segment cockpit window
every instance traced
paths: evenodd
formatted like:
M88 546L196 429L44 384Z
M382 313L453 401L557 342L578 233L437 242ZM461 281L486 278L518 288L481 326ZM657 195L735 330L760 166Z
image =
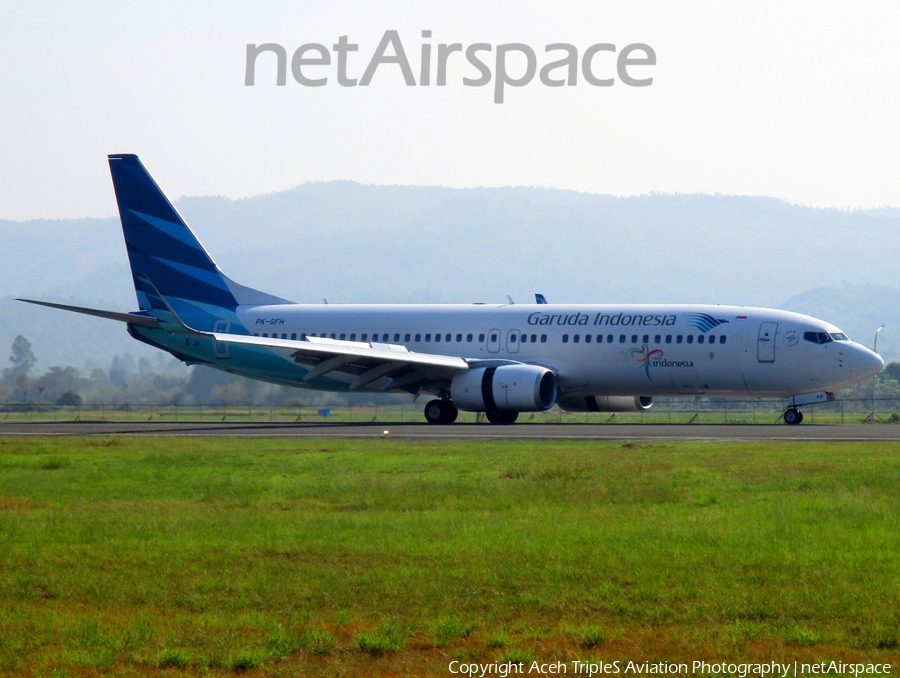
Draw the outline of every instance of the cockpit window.
M849 341L849 339L846 334L842 333L830 333L831 338L835 341Z
M833 336L838 336L842 337L842 340L846 340L846 336L842 334L838 335L830 335L826 332L805 332L803 336L804 340L819 344L823 344L828 343L834 340Z

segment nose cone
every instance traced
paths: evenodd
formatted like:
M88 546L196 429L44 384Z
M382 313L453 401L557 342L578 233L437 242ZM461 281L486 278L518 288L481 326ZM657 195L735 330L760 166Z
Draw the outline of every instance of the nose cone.
M877 354L867 348L856 344L851 357L851 370L854 377L860 380L876 375L882 371L884 367L884 360Z

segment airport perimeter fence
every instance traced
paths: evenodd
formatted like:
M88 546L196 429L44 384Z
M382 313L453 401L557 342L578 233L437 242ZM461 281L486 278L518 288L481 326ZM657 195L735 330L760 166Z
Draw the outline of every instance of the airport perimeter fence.
M426 399L417 403L381 406L294 406L249 404L245 405L221 405L85 404L77 406L63 406L33 403L0 405L0 421L125 421L307 423L420 423L425 421L423 410ZM655 398L652 409L642 412L600 413L568 413L555 407L548 411L535 413L526 412L519 414L518 423L529 424L585 423L758 424L780 423L786 400L742 400L718 398ZM805 422L824 424L859 423L900 424L900 398L872 398L841 399L802 408ZM460 411L457 422L486 423L484 415Z

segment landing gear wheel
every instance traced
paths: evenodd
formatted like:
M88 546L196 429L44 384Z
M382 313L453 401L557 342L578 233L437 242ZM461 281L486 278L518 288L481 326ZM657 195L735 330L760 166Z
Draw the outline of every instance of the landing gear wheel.
M490 410L485 413L488 420L491 424L513 424L517 420L518 412L512 411Z
M796 425L801 423L803 419L802 412L794 408L789 408L791 409L786 410L783 416L785 424L790 425Z
M424 415L429 424L450 424L454 422L458 415L458 410L452 402L448 400L432 400L427 403L424 409Z

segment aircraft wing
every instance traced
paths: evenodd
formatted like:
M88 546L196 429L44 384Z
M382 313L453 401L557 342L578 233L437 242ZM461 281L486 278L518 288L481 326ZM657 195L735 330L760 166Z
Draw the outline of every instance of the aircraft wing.
M280 353L286 352L295 362L312 368L303 380L308 381L336 372L347 374L354 377L349 386L350 390L355 390L383 378L391 379L382 387L384 391L400 389L416 392L424 385L451 380L455 373L469 369L471 363L460 357L418 353L399 345L346 341L315 337L310 337L304 340L295 340L217 333L195 333L206 336L225 344L266 347Z

